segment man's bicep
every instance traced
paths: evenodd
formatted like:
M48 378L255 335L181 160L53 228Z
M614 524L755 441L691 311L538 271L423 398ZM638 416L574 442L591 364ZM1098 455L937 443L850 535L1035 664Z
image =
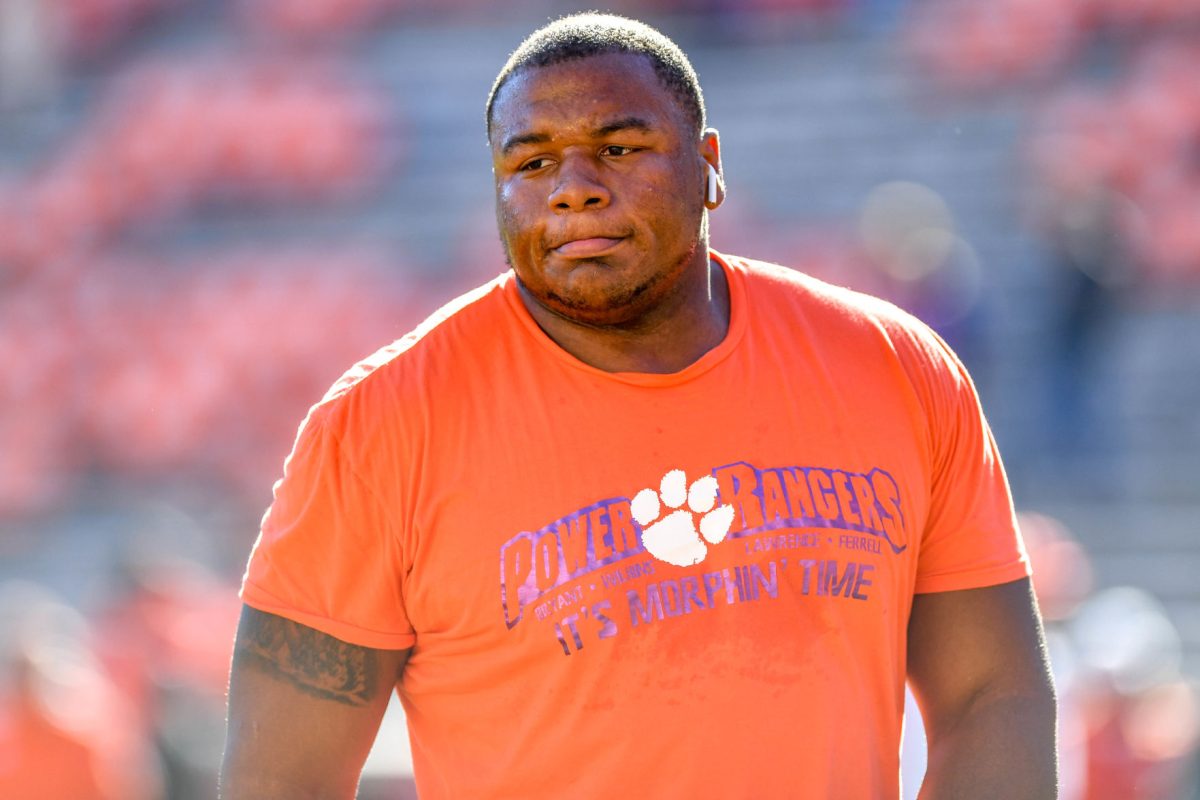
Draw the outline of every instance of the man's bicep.
M229 800L245 797L352 797L361 770L393 688L408 655L408 650L379 650L350 644L294 621L244 606L235 644L230 682L228 730L222 776L222 799Z
M1041 626L1028 578L992 587L915 595L910 619L908 642L908 675L928 725L951 724L956 717L968 710L971 704L992 695L1006 694L1040 696L1052 693Z

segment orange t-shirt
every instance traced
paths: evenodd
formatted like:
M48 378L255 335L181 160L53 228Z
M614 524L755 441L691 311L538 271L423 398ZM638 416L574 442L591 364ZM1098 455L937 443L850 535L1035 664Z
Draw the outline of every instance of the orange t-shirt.
M723 342L674 375L607 373L584 364L555 345L526 313L510 273L457 300L412 333L351 370L311 411L301 429L247 569L244 602L366 647L413 648L398 691L407 713L421 797L896 797L904 691L906 628L913 595L997 584L1024 577L1027 568L1001 463L969 377L941 340L919 322L889 304L771 265L714 254L730 280L731 320Z

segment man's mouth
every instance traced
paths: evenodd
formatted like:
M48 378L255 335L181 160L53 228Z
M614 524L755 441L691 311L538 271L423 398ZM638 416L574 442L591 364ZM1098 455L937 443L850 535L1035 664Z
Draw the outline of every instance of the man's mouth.
M585 258L597 256L605 253L613 248L621 242L623 238L597 237L590 237L568 241L553 248L554 253L569 258Z

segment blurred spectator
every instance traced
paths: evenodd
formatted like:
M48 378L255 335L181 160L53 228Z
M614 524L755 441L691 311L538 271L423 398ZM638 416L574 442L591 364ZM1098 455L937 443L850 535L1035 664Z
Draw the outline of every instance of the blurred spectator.
M1028 143L1033 189L1043 194L1034 219L1068 263L1102 286L1120 284L1167 288L1200 284L1200 229L1193 224L1200 205L1200 161L1196 156L1200 133L1200 91L1195 76L1200 68L1200 38L1150 39L1138 49L1129 69L1114 81L1086 88L1070 85L1054 94L1037 119Z
M1054 311L1046 385L1052 396L1051 414L1047 415L1048 433L1059 447L1069 452L1085 449L1093 453L1111 437L1098 424L1092 405L1099 386L1098 362L1105 351L1105 338L1120 310L1123 298L1134 286L1134 270L1123 226L1124 215L1130 214L1127 200L1097 177L1060 168L1058 183L1046 185L1047 196L1038 216L1053 267L1051 307Z
M1200 737L1200 713L1195 690L1180 676L1181 648L1180 635L1158 601L1145 592L1128 586L1103 590L1084 604L1071 624L1072 637L1077 646L1087 692L1086 719L1088 749L1086 800L1176 800L1185 794Z
M1034 584L1045 619L1060 701L1060 742L1064 800L1180 800L1190 783L1188 770L1197 750L1200 723L1195 693L1180 676L1180 636L1157 601L1144 592L1130 587L1114 587L1092 595L1092 574L1087 554L1061 522L1041 514L1021 513L1021 525L1034 569Z
M99 670L86 646L87 632L83 617L34 584L11 582L0 586L0 797L16 800L146 800L158 796L157 768L126 704Z
M1111 420L1097 418L1100 356L1108 351L1108 333L1132 296L1159 298L1173 303L1191 287L1200 287L1200 227L1194 223L1200 213L1200 162L1196 157L1200 133L1200 89L1195 78L1200 65L1200 41L1185 36L1176 38L1150 37L1135 50L1129 67L1114 80L1084 88L1071 85L1051 97L1028 138L1029 188L1038 197L1032 208L1032 222L1047 245L1047 257L1052 266L1051 333L1044 384L1051 395L1045 435L1062 451L1094 455L1121 443ZM1108 4L1103 13L1113 14L1116 4Z
M231 648L240 608L235 585L220 579L197 559L186 557L178 543L180 532L160 527L171 522L170 516L155 520L131 537L117 564L109 598L96 621L97 652L106 669L136 711L139 729L155 742L165 769L166 795L174 800L200 800L213 797L224 732L224 701Z

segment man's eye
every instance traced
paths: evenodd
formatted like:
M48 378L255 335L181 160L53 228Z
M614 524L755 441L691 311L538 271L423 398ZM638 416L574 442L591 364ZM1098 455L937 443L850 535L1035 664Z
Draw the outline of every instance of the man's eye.
M627 146L613 145L607 145L601 151L603 155L610 156L621 156L629 154L635 151L636 148Z
M540 169L549 163L549 159L543 158L535 158L524 163L519 167L519 171L535 171Z

